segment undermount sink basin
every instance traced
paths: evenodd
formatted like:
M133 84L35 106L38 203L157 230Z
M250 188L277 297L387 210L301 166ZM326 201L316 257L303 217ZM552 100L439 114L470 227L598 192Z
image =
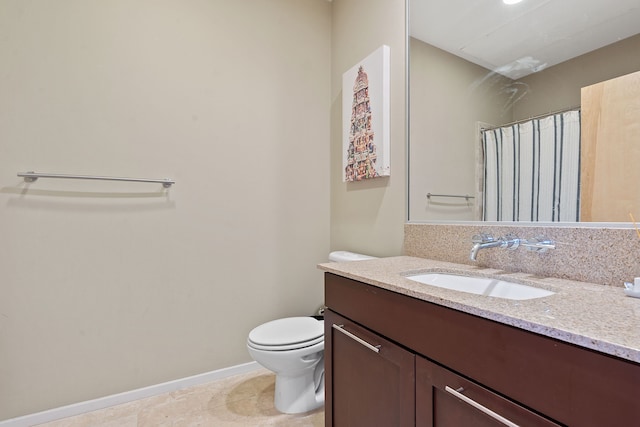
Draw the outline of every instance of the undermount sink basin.
M407 276L408 279L428 285L443 288L474 294L514 300L525 300L546 297L554 294L554 292L526 285L501 280L493 278L464 276L460 275L444 273L425 273L409 276Z

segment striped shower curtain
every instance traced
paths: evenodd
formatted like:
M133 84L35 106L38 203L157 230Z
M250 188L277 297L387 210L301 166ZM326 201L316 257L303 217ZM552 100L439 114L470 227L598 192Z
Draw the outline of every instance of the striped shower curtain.
M538 221L551 222L579 220L580 142L580 111L568 111L503 127L482 131L482 144L484 155L483 221Z

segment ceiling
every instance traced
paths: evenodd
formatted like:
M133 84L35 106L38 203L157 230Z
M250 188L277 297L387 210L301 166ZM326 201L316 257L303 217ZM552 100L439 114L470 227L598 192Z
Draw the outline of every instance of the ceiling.
M640 0L525 0L515 5L506 5L500 0L410 0L410 35L425 42L489 69L496 71L513 79L519 78L631 36L640 33Z

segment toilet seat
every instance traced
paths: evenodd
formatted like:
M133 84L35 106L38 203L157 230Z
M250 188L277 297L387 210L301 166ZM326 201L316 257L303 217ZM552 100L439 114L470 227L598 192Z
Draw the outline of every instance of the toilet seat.
M317 320L312 317L291 317L279 319L265 323L253 329L250 333L248 339L248 345L257 349L271 351L282 351L302 348L317 344L324 340L324 320Z
M321 343L325 340L323 336L312 340L300 343L289 344L285 345L276 345L270 346L257 344L249 340L248 345L253 348L258 350L269 351L281 351L301 349L307 347Z

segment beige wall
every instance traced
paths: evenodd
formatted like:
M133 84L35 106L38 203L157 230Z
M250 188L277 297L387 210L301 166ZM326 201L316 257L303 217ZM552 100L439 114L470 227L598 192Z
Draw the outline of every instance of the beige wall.
M402 252L403 226L406 219L406 152L405 133L406 35L405 0L333 0L332 33L331 144L331 249L345 249L378 256L398 255ZM382 45L390 46L390 113L391 175L366 181L347 183L342 182L342 74Z
M244 343L250 328L275 317L312 314L323 301L322 275L314 265L324 260L329 249L329 154L331 91L331 3L323 0L222 1L189 0L87 1L61 0L54 2L7 0L0 3L0 348L0 420L250 361ZM42 180L27 186L15 174L26 170L100 175L174 178L178 183L165 193L160 185ZM402 181L403 168L396 168L396 180Z

